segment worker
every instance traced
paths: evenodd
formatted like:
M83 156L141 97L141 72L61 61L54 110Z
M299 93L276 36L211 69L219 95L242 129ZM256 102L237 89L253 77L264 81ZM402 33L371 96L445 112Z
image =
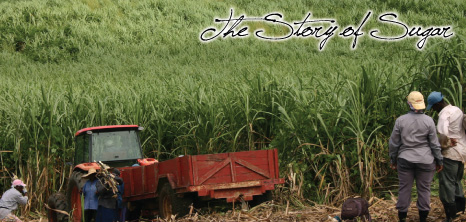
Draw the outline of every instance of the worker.
M117 206L116 221L125 221L125 215L126 209L124 206L123 200L122 197L124 193L124 183L121 177L120 176L120 171L116 168L114 168L112 172L112 173L115 177L115 181L118 183L117 188L118 189L117 196Z
M428 105L427 110L432 109L438 113L438 117L437 130L439 134L440 143L442 148L442 154L444 157L444 169L439 175L439 196L444 208L447 222L453 221L457 217L457 213L465 210L465 198L462 186L462 180L464 172L464 164L466 157L466 138L465 129L463 126L463 113L459 107L453 106L444 101L443 96L440 92L432 92L428 97Z
M98 197L98 207L96 219L96 222L110 222L119 220L118 215L118 196L121 190L123 193L123 181L119 177L114 175L120 175L118 170L114 169L109 170L113 175L108 175L105 177L98 178L98 182L96 184L96 193ZM113 184L117 186L112 188L113 185L108 184ZM113 188L116 188L115 194ZM115 182L109 182L113 180Z
M411 200L411 192L414 180L416 181L417 192L418 196L417 200L420 222L426 222L430 209L430 186L436 170L439 172L443 169L443 165L440 145L438 140L434 122L432 118L424 114L425 105L423 96L420 92L414 91L408 95L407 100L410 110L408 113L397 118L389 141L389 154L391 163L390 166L393 170L398 170L399 188L399 194L396 206L400 222L406 222L407 214Z
M98 207L98 199L96 193L96 182L97 184L96 173L97 173L95 168L90 168L87 174L82 176L83 178L88 179L82 189L82 192L84 196L84 217L86 222L96 221L95 220L96 216Z
M21 205L26 205L28 201L26 186L21 180L15 179L12 184L12 188L5 192L0 200L0 222L20 222L22 221L11 212L17 209L19 203Z

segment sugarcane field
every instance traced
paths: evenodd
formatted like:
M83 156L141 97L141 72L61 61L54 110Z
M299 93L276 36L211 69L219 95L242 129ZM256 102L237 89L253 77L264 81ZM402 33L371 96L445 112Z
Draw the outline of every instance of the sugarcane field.
M328 222L466 222L465 174L466 148L466 1L460 0L352 0L346 1L298 0L294 1L148 0L2 0L0 7L0 222L41 221L60 222L103 222L126 221L180 222L293 221Z

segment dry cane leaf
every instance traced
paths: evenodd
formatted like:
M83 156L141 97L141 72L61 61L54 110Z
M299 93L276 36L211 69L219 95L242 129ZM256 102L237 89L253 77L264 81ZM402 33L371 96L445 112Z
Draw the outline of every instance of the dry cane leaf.
M47 204L44 203L44 204L46 208L54 211L60 213L64 214L68 216L70 216L68 212L60 210L50 208Z
M244 212L242 213L249 217L257 221L259 220L259 219L253 216L246 212Z
M190 218L193 212L193 208L194 210L192 203L190 206L189 216Z

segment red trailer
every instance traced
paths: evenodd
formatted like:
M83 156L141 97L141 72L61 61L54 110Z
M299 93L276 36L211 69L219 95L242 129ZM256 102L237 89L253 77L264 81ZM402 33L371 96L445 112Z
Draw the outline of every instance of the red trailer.
M138 213L142 210L158 210L158 214L163 218L167 218L172 215L182 216L188 213L191 205L195 200L224 199L228 202L241 201L252 201L256 204L271 199L271 190L275 189L275 184L284 184L284 179L279 177L277 149L238 152L217 154L181 156L170 160L160 162L151 158L142 158L142 154L138 134L142 128L135 125L121 125L119 126L111 126L93 127L80 130L76 134L76 140L75 167L69 181L66 195L58 193L53 195L49 198L49 205L53 208L72 212L72 221L81 221L82 217L80 190L86 181L82 176L91 168L101 169L95 161L101 161L111 166L117 167L120 171L125 184L124 200L128 205L128 210ZM49 221L56 221L67 220L66 216L49 209ZM108 143L111 139L113 144Z

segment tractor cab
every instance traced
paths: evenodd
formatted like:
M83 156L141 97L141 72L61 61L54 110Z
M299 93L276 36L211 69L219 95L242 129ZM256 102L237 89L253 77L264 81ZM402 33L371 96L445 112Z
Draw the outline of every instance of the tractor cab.
M142 151L140 141L138 134L143 128L136 125L114 125L110 126L106 126L92 127L79 130L75 135L75 155L74 164L76 165L84 163L88 163L101 161L113 167L118 167L131 166L137 162L137 160L142 158Z

